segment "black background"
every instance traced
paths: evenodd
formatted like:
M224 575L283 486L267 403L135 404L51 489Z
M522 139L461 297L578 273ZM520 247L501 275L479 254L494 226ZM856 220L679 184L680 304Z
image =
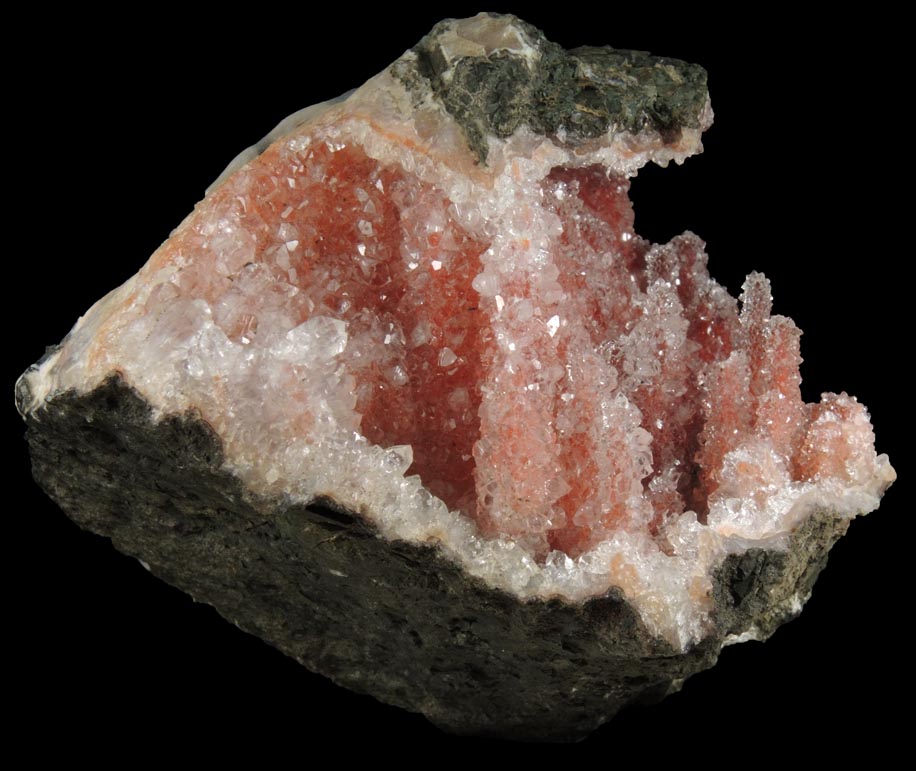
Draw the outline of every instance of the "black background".
M689 228L707 241L712 274L736 294L747 271L763 270L773 282L776 312L791 315L802 329L804 392L810 402L825 390L847 390L870 407L879 443L902 477L875 514L857 521L836 548L804 614L768 641L726 648L716 669L691 679L681 693L650 709L630 710L566 753L611 759L639 751L658 761L681 755L729 765L746 753L763 760L782 757L791 738L803 752L882 752L898 745L909 710L910 541L902 433L909 387L901 365L912 355L911 324L903 318L912 249L902 193L907 127L898 115L902 98L893 81L893 18L832 16L803 22L782 8L700 17L693 11L605 9L574 14L569 11L518 12L565 46L607 43L700 62L707 68L716 120L705 141L706 152L680 167L643 169L633 186L639 233L659 242ZM446 2L429 11L250 7L245 18L227 18L221 10L191 23L182 13L134 9L129 16L77 13L29 18L20 31L30 48L9 82L9 96L20 127L8 150L9 240L6 250L14 314L8 332L14 343L6 385L63 335L92 302L135 272L238 151L258 140L289 112L353 88L391 62L442 17L470 15L476 8ZM13 735L42 751L65 746L74 756L216 748L290 750L304 762L314 752L414 754L419 746L510 752L506 743L445 736L420 718L337 688L158 581L99 537L81 532L31 483L21 424L11 407L9 478L15 491L7 510L8 626L7 701L14 706Z

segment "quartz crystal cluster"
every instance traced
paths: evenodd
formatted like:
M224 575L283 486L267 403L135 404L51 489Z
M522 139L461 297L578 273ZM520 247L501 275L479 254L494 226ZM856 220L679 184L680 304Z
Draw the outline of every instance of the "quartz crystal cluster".
M429 545L464 573L523 601L556 599L576 604L617 591L650 635L682 653L715 632L717 621L715 574L725 559L751 549L788 550L792 534L817 512L841 521L874 509L894 475L886 456L876 454L868 413L851 395L826 394L814 405L800 398L800 331L789 318L773 314L770 282L753 272L736 299L709 276L703 242L691 232L656 246L636 234L628 180L646 162L680 162L700 149L699 136L713 119L700 67L612 48L563 51L516 18L483 15L444 23L398 61L345 99L309 108L285 121L262 145L242 155L136 276L92 307L60 347L22 378L19 408L36 422L61 394L88 394L115 375L152 408L152 421L192 413L219 437L225 469L258 499L326 504L357 515L387 541ZM806 598L797 591L777 600L783 617L796 613ZM731 635L746 640L759 634L751 622Z

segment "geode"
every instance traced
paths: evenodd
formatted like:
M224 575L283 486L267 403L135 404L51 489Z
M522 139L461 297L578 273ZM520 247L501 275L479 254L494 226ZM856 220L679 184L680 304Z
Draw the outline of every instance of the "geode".
M708 276L703 243L690 232L655 246L636 235L627 182L648 160L663 165L695 154L713 117L701 67L610 47L564 50L515 17L482 15L440 24L399 60L346 98L297 112L227 169L202 202L136 276L93 306L65 340L19 380L16 401L27 424L35 478L71 517L250 632L349 688L422 713L449 731L538 739L579 738L631 702L657 698L715 660L723 644L764 637L800 611L832 545L855 515L872 510L895 475L886 456L876 454L868 413L851 396L826 393L818 404L802 403L798 328L773 312L769 283L760 273L749 276L739 302Z

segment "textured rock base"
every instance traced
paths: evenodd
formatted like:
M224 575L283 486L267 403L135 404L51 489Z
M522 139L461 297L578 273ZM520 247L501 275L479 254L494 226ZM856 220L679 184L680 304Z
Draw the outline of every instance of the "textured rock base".
M614 592L581 604L536 600L522 601L470 577L433 547L383 541L358 514L328 506L308 508L252 498L233 477L221 470L222 452L219 440L205 423L191 415L153 422L148 404L116 378L86 395L61 394L27 419L34 477L81 527L111 538L117 549L143 560L154 574L216 608L224 617L342 685L423 714L447 731L542 741L578 740L630 703L657 700L692 674L712 665L722 644L736 631L762 638L801 609L834 541L844 533L849 522L826 514L811 516L795 533L788 551L753 550L727 559L715 577L715 632L682 655L647 633L634 610Z

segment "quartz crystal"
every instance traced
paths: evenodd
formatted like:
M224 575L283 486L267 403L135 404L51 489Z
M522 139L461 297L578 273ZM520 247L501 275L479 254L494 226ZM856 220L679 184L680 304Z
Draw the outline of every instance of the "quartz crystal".
M680 163L701 149L700 134L713 122L703 69L633 51L583 47L567 53L516 17L483 15L442 23L391 66L346 97L295 112L261 143L238 157L138 274L94 305L60 344L20 379L16 401L29 426L36 477L70 515L256 634L344 684L421 712L450 730L545 738L580 736L641 694L659 694L712 661L722 644L765 637L801 609L827 550L853 516L873 510L895 476L886 456L876 454L868 412L845 392L806 405L800 396L800 331L789 318L774 314L770 283L760 272L749 275L737 299L709 276L703 241L691 232L654 246L635 233L628 181L645 163ZM537 705L558 687L549 672L518 686L511 656L534 662L545 650L517 635L567 640L584 686L544 709ZM267 548L271 591L260 595L248 570ZM270 529L272 546L238 546L235 534L255 526ZM204 556L219 539L232 567ZM418 667L410 670L392 651L407 645ZM395 590L412 582L421 594L399 603ZM347 648L353 635L362 635L370 652ZM101 472L112 482L102 494L92 479Z

